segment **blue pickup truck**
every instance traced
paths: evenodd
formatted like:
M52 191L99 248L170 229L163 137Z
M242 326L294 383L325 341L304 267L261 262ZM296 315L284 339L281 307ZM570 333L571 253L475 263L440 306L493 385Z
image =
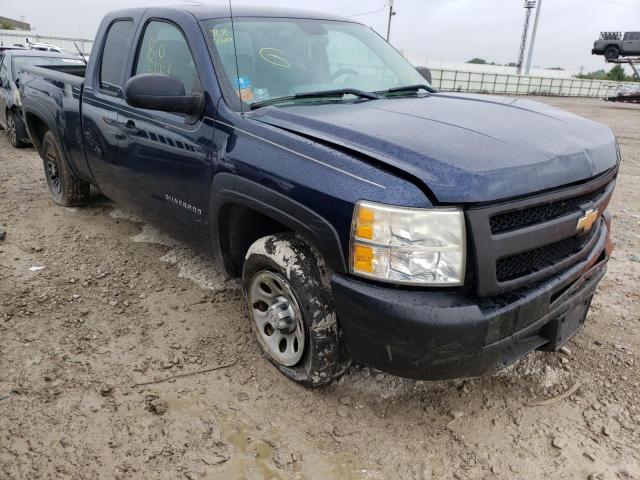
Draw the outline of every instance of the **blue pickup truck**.
M64 206L84 203L93 184L109 197L211 254L231 276L242 277L249 317L264 355L286 376L308 387L323 385L340 376L353 360L404 377L435 379L475 376L492 373L535 349L556 351L581 328L611 252L609 204L621 158L616 140L609 128L558 109L524 99L438 92L392 47L367 26L334 15L282 9L238 8L232 13L220 6L185 5L173 8L128 9L108 14L101 24L87 67L27 67L20 82L25 125L41 158L53 201Z

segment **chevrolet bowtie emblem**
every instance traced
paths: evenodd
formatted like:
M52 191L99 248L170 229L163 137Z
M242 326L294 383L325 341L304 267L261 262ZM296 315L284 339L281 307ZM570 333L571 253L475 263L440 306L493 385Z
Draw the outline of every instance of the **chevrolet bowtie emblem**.
M578 219L577 230L585 233L591 230L598 218L599 214L598 210L588 209L582 217Z

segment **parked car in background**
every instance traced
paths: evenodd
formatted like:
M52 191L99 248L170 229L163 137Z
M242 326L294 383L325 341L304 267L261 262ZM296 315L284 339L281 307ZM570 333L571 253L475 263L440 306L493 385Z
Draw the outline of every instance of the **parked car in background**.
M621 56L640 55L640 32L626 32L623 36L621 32L601 32L600 39L595 41L591 54L604 55L607 60L614 60Z
M82 60L71 54L30 50L15 47L0 52L0 128L7 130L11 144L18 149L28 146L30 142L29 137L22 118L21 101L19 90L19 76L24 66L31 65L67 66L72 65L83 65Z
M437 92L397 51L367 26L336 15L275 8L242 7L235 9L232 24L226 5L182 5L178 7L130 9L111 13L102 21L87 68L27 67L20 78L25 122L41 158L53 201L65 206L87 202L91 185L97 185L105 195L190 242L199 244L222 262L228 274L242 277L249 317L264 354L284 375L306 386L325 385L342 374L351 359L393 374L429 380L475 376L494 372L535 349L556 351L581 329L611 252L609 203L615 184L620 157L617 141L608 127L531 100Z
M66 51L60 47L50 44L38 42L28 42L29 48L32 50L52 52L61 53L66 53Z
M618 91L616 95L607 97L604 100L612 102L631 103L640 104L640 86L626 86Z

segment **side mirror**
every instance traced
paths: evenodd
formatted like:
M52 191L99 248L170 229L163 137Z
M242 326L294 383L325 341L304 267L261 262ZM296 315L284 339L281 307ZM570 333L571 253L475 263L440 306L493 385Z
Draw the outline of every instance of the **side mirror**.
M172 113L199 114L202 108L203 97L199 94L186 95L183 82L176 78L165 74L146 73L134 76L126 82L124 90L125 101L131 106L150 110L164 111Z
M432 75L430 70L426 67L416 67L416 69L421 75L430 85L432 81Z

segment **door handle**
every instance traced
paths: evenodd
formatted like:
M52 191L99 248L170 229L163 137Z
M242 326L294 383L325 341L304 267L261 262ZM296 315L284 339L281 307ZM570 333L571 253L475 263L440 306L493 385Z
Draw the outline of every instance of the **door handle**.
M129 119L126 123L122 124L121 125L121 129L125 132L130 135L136 136L140 135L143 131L141 129L137 128L134 121L130 120Z

